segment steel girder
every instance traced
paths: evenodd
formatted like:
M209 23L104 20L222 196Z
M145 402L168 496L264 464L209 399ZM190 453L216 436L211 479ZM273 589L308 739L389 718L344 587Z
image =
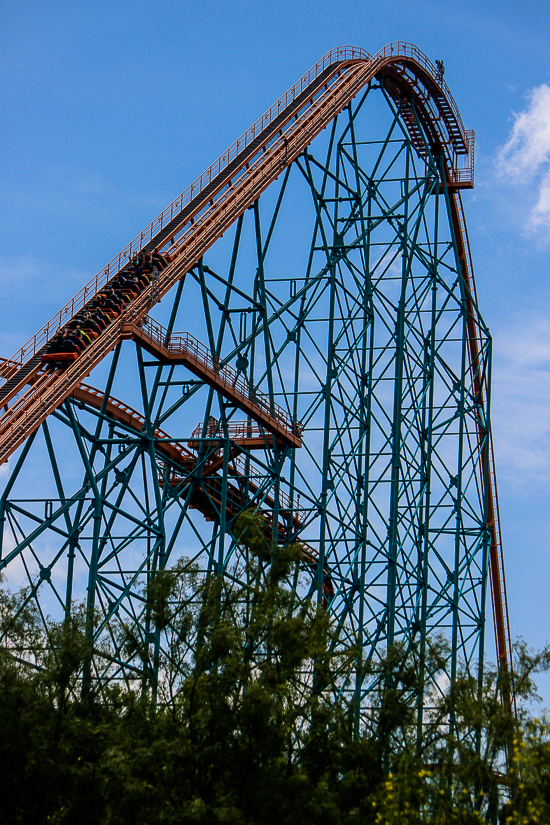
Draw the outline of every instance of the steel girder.
M75 391L18 452L0 500L3 540L1 566L11 583L26 584L28 597L44 615L67 615L84 598L95 652L82 679L104 685L117 678L151 687L157 683L163 638L147 611L143 588L155 571L183 556L196 560L203 575L221 574L243 581L242 553L232 534L236 517L249 506L263 513L274 547L299 540L306 549L291 584L301 600L312 596L333 615L342 647L355 646L359 655L340 683L359 708L367 702L371 684L365 667L398 641L414 651L419 671L418 713L420 722L433 681L426 665L426 644L440 634L448 640L447 676L452 680L460 661L481 680L490 538L488 477L491 340L464 275L443 154L435 153L412 104L373 80L305 151L181 280L158 309L168 336L180 329L194 334L222 365L231 365L254 393L261 393L301 425L301 446L297 448L245 415L233 398L176 363L168 363L130 342L121 342L93 373L97 402ZM125 652L120 631L129 626L144 644L139 655ZM244 427L255 433L246 443L235 434ZM410 116L423 143L411 139ZM472 320L476 331L475 355L471 346ZM116 396L132 402L132 408L114 400Z

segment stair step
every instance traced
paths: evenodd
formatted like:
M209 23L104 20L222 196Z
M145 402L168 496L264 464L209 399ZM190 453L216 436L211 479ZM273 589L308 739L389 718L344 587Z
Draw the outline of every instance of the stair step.
M46 349L44 347L38 352L15 373L15 375L8 379L0 389L0 403L9 396L12 391L27 378L40 363L42 352Z

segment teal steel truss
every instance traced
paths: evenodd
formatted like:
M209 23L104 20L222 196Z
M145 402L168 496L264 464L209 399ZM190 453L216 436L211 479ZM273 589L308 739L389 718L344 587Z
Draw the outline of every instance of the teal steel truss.
M403 95L383 71L372 77L313 141L283 165L278 176L177 280L159 304L153 294L148 315L126 321L116 344L84 382L80 382L13 455L0 502L3 541L1 567L12 585L23 584L44 616L67 616L85 598L94 650L83 676L84 683L136 682L155 692L164 637L148 612L143 590L154 572L184 556L195 560L204 575L222 575L247 583L234 525L241 511L252 508L262 514L272 548L299 541L302 559L289 582L300 599L313 598L331 615L342 647L353 646L359 654L342 677L342 689L362 708L372 686L365 667L398 642L415 651L419 675L419 719L433 682L426 661L426 645L440 634L449 642L447 673L451 681L461 663L482 679L490 556L496 545L489 418L490 406L491 339L480 313L466 261L458 177L449 175L448 151L434 140L412 97ZM149 652L148 659L127 652L117 630L128 625Z

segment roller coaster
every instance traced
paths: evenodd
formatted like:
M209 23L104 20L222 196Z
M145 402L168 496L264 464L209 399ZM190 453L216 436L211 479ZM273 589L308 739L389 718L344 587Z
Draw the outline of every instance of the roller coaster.
M68 615L81 600L97 618L87 629L95 652L87 676L99 686L121 680L143 684L143 660L125 653L112 628L118 621L130 625L156 662L164 640L148 612L143 588L155 573L184 555L194 560L204 575L247 577L234 527L239 514L251 507L261 515L271 549L298 542L302 555L291 583L299 599L315 599L330 615L343 646L353 645L359 654L341 684L361 708L368 700L370 686L365 665L397 643L415 647L420 677L417 714L421 720L429 684L425 650L430 638L441 634L449 643L447 671L451 681L462 663L481 681L486 644L486 605L491 598L498 666L511 667L510 639L490 415L491 337L479 309L461 192L474 186L474 132L466 130L441 72L413 45L396 41L374 54L347 46L330 50L239 138L14 354L1 362L0 462L10 461L0 502L1 570L25 590L42 615ZM159 249L167 264L138 289L127 289L123 301L64 363L47 357L56 336L74 326L96 299L129 275L133 257Z

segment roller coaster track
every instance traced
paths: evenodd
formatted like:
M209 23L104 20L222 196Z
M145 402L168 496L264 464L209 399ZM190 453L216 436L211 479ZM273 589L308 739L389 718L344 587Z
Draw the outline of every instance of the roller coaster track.
M469 240L460 193L454 193L454 204L453 219L459 255L462 265L464 281L467 286L466 299L467 310L468 340L472 378L479 404L478 429L478 439L480 443L487 441L486 462L480 463L480 473L482 478L488 477L488 524L491 534L489 571L491 582L491 593L497 655L497 660L501 665L512 661L512 653L502 545L492 432L484 426L485 416L488 410L487 385L479 370L480 358L480 345L483 335L477 322L477 312L478 302Z
M260 449L265 447L266 440L259 428L244 422L229 422L228 435L233 444L229 472L236 480L237 484L229 484L227 494L227 509L229 517L237 515L247 502L238 483L246 479L249 497L273 510L274 501L269 493L263 493L254 476L246 473L245 459L240 449ZM72 399L96 410L109 419L139 434L145 431L145 419L142 414L113 396L105 397L101 391L86 384L82 384L71 393ZM198 456L179 442L173 442L166 433L158 427L155 431L155 449L159 458L167 460L168 464L159 479L162 487L167 481L173 488L189 482L189 474L197 468ZM223 464L223 452L214 450L203 463L202 482L207 491L198 487L193 494L190 506L199 510L210 522L215 518L222 501L222 478L216 474ZM213 444L220 436L211 425L206 431ZM279 498L283 508L278 511L283 515L290 504L280 492ZM292 519L294 528L300 528L302 520L297 513L293 513ZM279 533L283 539L287 529L285 524L279 524ZM198 449L198 442L191 439L188 443L194 449ZM200 424L193 436L197 438L202 429ZM311 560L312 554L308 553L307 560Z
M100 411L104 415L140 434L145 429L145 417L134 409L112 396L106 398L100 390L83 383L72 391L71 397L80 402ZM196 465L196 457L193 453L178 442L172 442L169 436L160 429L156 429L154 435L156 442L156 449L158 453L169 461L183 467Z
M465 130L456 104L448 88L426 56L410 43L393 42L372 56L362 49L345 46L329 51L200 176L71 299L20 350L0 367L0 372L6 379L0 390L0 402L6 410L0 421L0 464L6 460L70 394L76 393L83 380L124 337L139 336L138 331L150 308L182 278L229 227L349 103L368 83L379 83L396 104L413 144L421 155L426 155L426 139L433 156L441 160L443 184L451 194L451 214L468 293L466 297L471 365L478 364L480 332L477 325L477 305L469 248L459 190L473 187L474 132ZM63 373L44 371L40 359L49 339L75 315L109 280L127 265L127 258L143 249L169 248L173 260L154 285L150 285L125 308L120 318L112 322ZM499 663L510 663L510 641L491 434L482 425L488 410L484 383L475 373L472 378L479 386L479 417L478 439L488 460L480 468L481 478L488 480L488 521L491 534L490 565L493 606ZM271 421L252 416L275 435L286 435L292 444L299 437L295 423L282 422L271 409ZM237 399L237 405L249 414L251 400Z
M0 403L5 405L41 370L40 357L48 340L119 271L124 268L128 256L140 250L164 246L171 241L172 264L163 271L157 284L148 286L125 310L121 319L110 326L62 376L42 375L33 385L33 392L26 394L23 411L19 403L12 424L9 408L0 436L0 463L9 456L117 344L122 337L122 324L137 324L146 314L152 304L161 298L198 260L206 251L353 98L370 82L377 79L386 84L389 94L415 102L406 104L404 118L414 142L418 143L416 115L428 134L433 151L444 154L449 187L472 185L471 171L458 169L458 157L473 156L473 136L464 129L456 104L443 80L437 81L434 67L418 49L410 44L397 43L389 45L371 58L364 50L345 47L332 50L319 61L213 164L99 273L9 360L14 365L5 376L7 380L0 389Z

